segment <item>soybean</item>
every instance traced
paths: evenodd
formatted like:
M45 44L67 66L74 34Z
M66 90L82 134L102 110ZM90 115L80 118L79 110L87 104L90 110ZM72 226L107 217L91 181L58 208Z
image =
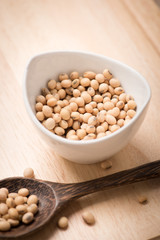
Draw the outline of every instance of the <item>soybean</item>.
M58 224L59 228L64 229L66 229L68 226L68 219L64 216L62 217L58 220Z
M35 215L38 211L38 206L34 203L33 203L27 207L27 211L30 212L31 212Z
M11 227L15 227L19 225L19 220L11 219L9 219L7 220Z
M22 222L26 224L28 224L32 222L34 218L34 216L32 212L28 212L24 214L22 218Z
M108 69L105 69L103 72L104 77L108 80L110 80L112 77L112 75Z
M83 220L88 224L91 225L95 224L95 219L92 213L87 211L85 212L83 212L82 215Z
M105 161L101 163L101 168L104 169L108 169L112 167L112 162L108 160Z
M25 197L29 195L29 190L26 188L21 188L20 190L19 188L18 194L21 196Z
M29 205L33 204L37 204L38 203L38 199L36 195L30 195L27 201L28 206Z
M19 215L17 209L13 208L10 208L8 211L9 217L12 219L16 219L16 221L19 217Z
M143 204L147 203L147 197L143 195L141 196L139 196L138 199L139 203Z
M32 168L26 168L23 173L24 177L29 178L34 178L34 172Z
M7 197L7 194L3 191L5 190L0 189L0 202L3 201L5 201Z
M9 222L5 220L4 221L0 221L0 231L6 231L10 230L11 226Z
M8 208L7 204L3 203L0 203L0 215L4 215L8 213Z

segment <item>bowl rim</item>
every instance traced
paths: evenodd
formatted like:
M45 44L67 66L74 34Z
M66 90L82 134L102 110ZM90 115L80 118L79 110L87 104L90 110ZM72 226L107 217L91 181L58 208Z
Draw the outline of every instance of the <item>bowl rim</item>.
M131 67L126 64L122 62L106 56L99 54L87 51L69 50L55 50L57 51L53 51L45 52L35 55L29 59L29 60L26 66L24 73L22 85L23 97L26 108L27 111L34 124L39 128L39 130L56 142L60 142L66 144L71 145L90 145L99 143L110 139L115 137L125 130L126 129L130 127L135 123L147 106L151 98L151 90L149 84L145 78L141 74ZM60 54L58 53L69 54L76 54L89 55L95 57L101 58L117 64L121 66L122 67L127 68L132 72L136 74L140 77L144 84L147 90L148 94L146 101L142 106L142 107L141 111L134 116L134 117L130 122L111 134L98 139L93 139L88 141L84 140L79 140L77 141L68 139L57 135L51 132L44 127L38 120L32 110L28 99L27 92L27 76L29 68L32 62L37 58L43 57L47 55Z

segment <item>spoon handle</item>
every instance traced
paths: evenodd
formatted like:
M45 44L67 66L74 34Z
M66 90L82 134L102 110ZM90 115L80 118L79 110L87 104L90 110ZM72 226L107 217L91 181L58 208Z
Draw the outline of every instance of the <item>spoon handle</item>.
M68 200L71 199L76 199L89 194L95 192L112 188L142 181L155 178L160 177L160 160L152 162L151 162L131 169L122 171L100 178L84 182L77 183L73 184L65 184L64 191L66 191Z

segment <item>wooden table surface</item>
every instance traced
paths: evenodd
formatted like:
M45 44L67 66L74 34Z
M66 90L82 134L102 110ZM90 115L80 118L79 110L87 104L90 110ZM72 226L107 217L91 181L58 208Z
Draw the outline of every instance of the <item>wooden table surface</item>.
M0 179L12 176L22 176L25 167L32 167L35 171L36 178L61 182L77 182L91 179L160 159L160 70L160 10L157 4L152 0L76 0L61 1L51 0L0 0L0 7ZM75 164L61 158L41 139L29 118L25 110L22 93L22 80L25 67L30 57L38 53L55 50L80 50L93 52L117 59L133 67L146 77L151 87L152 97L146 117L139 131L126 147L112 158L113 167L109 170L101 170L100 164L86 165ZM56 220L52 220L44 229L28 237L22 239L27 240L33 239L58 240L66 239L80 240L84 239L91 240L145 240L160 235L160 184L159 179L91 195L78 200L69 205L59 216L64 215L69 218L69 227L64 232L56 227ZM96 219L96 224L92 227L84 224L81 215L84 210L92 211ZM148 204L140 205L137 201L137 197L142 194L148 197Z

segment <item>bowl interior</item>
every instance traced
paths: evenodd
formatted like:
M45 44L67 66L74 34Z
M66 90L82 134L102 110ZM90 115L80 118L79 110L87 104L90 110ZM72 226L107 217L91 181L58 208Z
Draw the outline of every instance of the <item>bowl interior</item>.
M150 95L150 89L145 79L137 72L133 69L124 64L106 57L94 54L77 52L54 52L52 53L48 53L36 56L29 63L26 74L26 83L25 81L26 94L31 108L34 114L35 112L35 97L40 93L40 89L45 86L49 79L57 79L58 75L63 72L69 73L75 70L82 74L83 72L91 70L97 73L102 72L106 67L112 72L113 76L119 79L126 92L134 96L135 100L137 104L137 113L141 111L145 104L149 101Z

